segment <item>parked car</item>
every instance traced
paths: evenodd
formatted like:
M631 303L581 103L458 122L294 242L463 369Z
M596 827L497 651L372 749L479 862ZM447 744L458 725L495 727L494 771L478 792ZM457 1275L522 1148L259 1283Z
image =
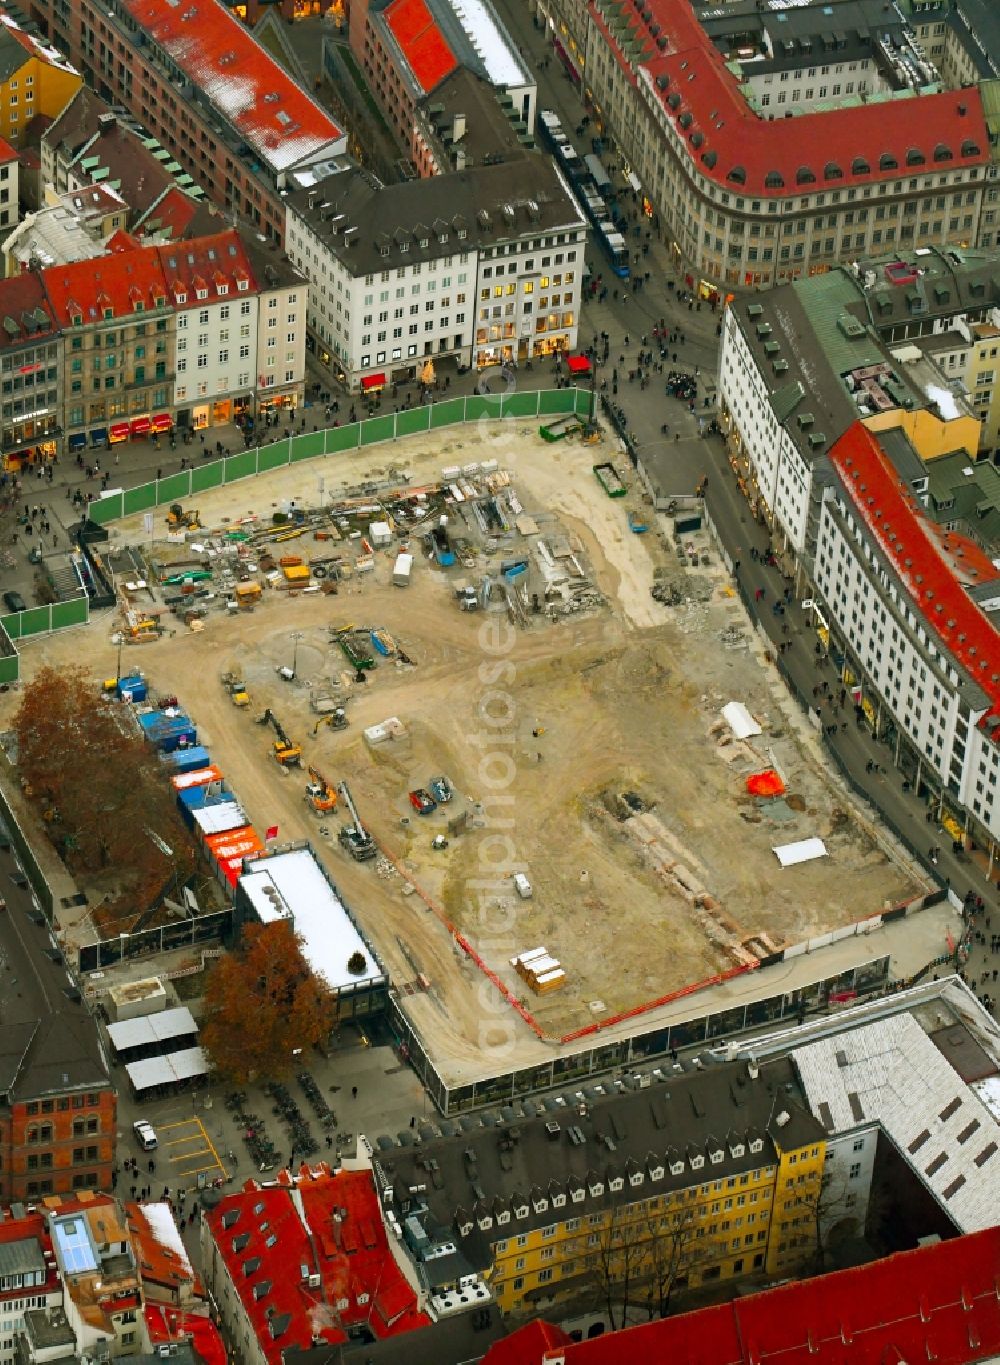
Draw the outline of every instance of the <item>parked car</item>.
M138 1120L133 1123L133 1130L139 1145L143 1151L152 1151L158 1147L158 1139L155 1131L151 1124L144 1120Z
M436 809L437 803L425 789L414 789L409 792L409 801L419 815L428 815Z
M9 611L13 613L17 613L25 611L27 607L22 595L18 592L13 590L8 590L3 593L3 600Z
M432 796L440 805L451 801L454 790L448 778L442 774L430 779L428 786Z

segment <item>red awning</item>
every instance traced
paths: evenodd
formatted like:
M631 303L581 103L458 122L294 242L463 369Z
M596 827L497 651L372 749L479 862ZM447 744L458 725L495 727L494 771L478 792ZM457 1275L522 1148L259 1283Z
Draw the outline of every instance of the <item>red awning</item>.
M131 421L131 435L134 437L148 433L151 428L151 422L149 417L140 417Z
M571 374L589 374L591 367L589 359L583 355L571 355L567 361L567 368Z
M110 428L109 435L110 442L120 442L128 439L130 434L130 425L126 422L113 424Z
M168 431L172 428L173 423L170 415L166 413L153 415L151 423L152 429L156 433Z
M361 378L361 387L363 392L369 392L378 389L384 388L386 383L386 377L384 373L378 373Z

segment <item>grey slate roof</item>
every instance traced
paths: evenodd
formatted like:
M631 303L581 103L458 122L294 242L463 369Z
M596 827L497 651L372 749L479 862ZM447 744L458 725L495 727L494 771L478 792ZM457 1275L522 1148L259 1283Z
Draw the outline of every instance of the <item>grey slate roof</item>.
M918 1179L929 1189L961 1234L995 1225L1000 1207L1000 1124L946 1060L912 1015L903 1014L813 1043L793 1052L795 1065L812 1110L822 1113L829 1132L834 1134L877 1123Z
M96 1024L68 972L45 918L35 907L29 891L12 883L10 873L17 870L11 850L0 851L0 873L7 910L0 912L0 950L5 968L0 1004L0 1103L108 1086L109 1075Z
M330 249L354 276L383 271L560 229L585 226L579 207L547 156L526 151L499 164L477 166L460 172L386 186L354 167L331 175L311 188L299 188L285 197L294 212L328 243Z
M0 1243L0 1280L17 1275L45 1271L45 1262L41 1246L37 1238L30 1237L21 1240Z
M806 1107L792 1064L785 1058L772 1062L753 1079L744 1063L730 1063L666 1077L646 1088L610 1084L588 1086L564 1098L525 1103L523 1110L461 1119L468 1129L449 1137L429 1137L418 1146L375 1150L382 1176L392 1186L397 1212L426 1200L429 1236L445 1229L474 1267L492 1263L487 1243L572 1216L592 1213L615 1204L737 1175L774 1163L777 1147L785 1150L820 1142L825 1132ZM610 1190L610 1180L619 1176L625 1181L621 1193ZM485 1215L493 1219L488 1235L477 1224ZM511 1214L506 1224L496 1220L505 1210ZM562 1208L551 1201L563 1196Z

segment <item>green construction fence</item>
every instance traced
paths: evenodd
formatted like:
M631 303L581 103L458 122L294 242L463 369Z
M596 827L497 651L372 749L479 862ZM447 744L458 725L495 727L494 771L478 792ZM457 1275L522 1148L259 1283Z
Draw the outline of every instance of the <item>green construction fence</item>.
M590 391L571 387L562 389L518 391L502 394L459 397L394 413L377 415L362 421L278 440L271 444L201 464L149 484L107 496L91 504L90 517L102 526L128 515L175 502L183 502L197 494L302 461L360 449L450 425L542 417L574 413L587 415L591 399ZM15 627L11 635L24 635L58 627L39 625L29 629Z

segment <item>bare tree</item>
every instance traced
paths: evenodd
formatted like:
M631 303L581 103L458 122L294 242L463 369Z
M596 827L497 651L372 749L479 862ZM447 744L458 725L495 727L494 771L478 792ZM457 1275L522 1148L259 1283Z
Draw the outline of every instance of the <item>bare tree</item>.
M592 1272L603 1299L612 1331L627 1324L630 1304L642 1302L650 1319L667 1315L675 1286L699 1268L716 1263L725 1255L726 1238L702 1218L704 1210L694 1203L664 1208L662 1198L653 1209L648 1200L629 1205L615 1203L599 1236L597 1249L591 1260ZM620 1308L620 1321L615 1318Z

